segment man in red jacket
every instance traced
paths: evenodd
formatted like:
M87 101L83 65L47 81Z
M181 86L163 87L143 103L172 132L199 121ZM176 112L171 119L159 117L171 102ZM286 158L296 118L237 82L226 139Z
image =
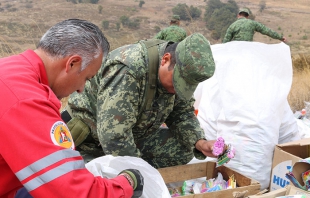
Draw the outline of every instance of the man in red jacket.
M97 26L87 21L76 19L70 19L61 22L50 28L41 39L36 50L28 50L20 54L0 59L0 176L0 197L20 197L24 194L35 197L63 198L70 197L111 198L118 197L140 197L143 189L143 178L138 170L126 169L113 179L106 179L94 176L85 168L83 160L79 152L75 151L74 143L70 132L67 126L62 120L59 113L60 105L59 99L67 96L75 91L82 92L86 81L90 79L96 74L100 67L103 59L109 51L109 43Z

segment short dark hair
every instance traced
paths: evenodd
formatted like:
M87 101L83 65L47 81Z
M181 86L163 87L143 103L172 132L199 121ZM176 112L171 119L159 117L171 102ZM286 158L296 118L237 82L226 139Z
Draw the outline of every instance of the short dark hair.
M248 17L250 15L248 13L244 12L240 12L239 15L241 16Z
M168 68L168 70L173 70L176 63L176 58L175 54L176 48L178 44L178 41L177 43L173 43L169 45L169 43L164 52L165 53L169 53L171 55L170 64Z
M179 21L174 20L171 20L170 23L173 24L179 24L180 21L178 20Z

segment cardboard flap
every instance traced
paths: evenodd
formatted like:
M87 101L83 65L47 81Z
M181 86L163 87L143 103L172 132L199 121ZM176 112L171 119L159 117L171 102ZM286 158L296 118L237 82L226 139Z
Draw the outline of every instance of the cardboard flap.
M275 190L274 191L263 194L259 194L250 196L247 198L274 198L279 196L283 196L286 195L287 191L287 189L286 188L283 188Z
M287 186L286 189L287 187L287 191L286 195L303 195L307 198L310 198L310 192L306 191L305 191L294 186Z
M223 176L223 177L226 181L228 180L230 176L234 175L235 180L236 178L237 185L238 187L247 186L251 185L252 183L252 179L248 178L237 172L224 166L220 166L222 167L218 167L217 169ZM258 183L257 181L256 183Z
M163 177L163 178L166 184L167 183L178 182L197 178L206 177L207 173L207 167L209 163L198 163L194 164L191 164L175 166L172 167L160 168L158 170ZM213 169L212 172L214 172Z
M279 147L294 146L301 146L310 145L310 138L306 138L304 139L303 139L296 141L285 143L276 145Z
M299 183L299 184L303 186L306 184L303 182L302 175L303 173L309 170L310 170L310 164L309 164L305 162L296 162L293 167L293 168L292 172L295 177Z

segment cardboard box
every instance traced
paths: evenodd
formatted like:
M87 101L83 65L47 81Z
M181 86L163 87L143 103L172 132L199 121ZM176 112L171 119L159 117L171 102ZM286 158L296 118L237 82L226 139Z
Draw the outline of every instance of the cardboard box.
M248 198L272 198L279 197L287 195L304 195L307 197L305 198L310 198L310 192L305 191L301 189L297 188L294 186L289 185L284 188L281 188L264 194L258 195L249 196Z
M285 175L289 170L293 164L294 164L300 160L306 158L310 156L309 150L310 146L310 138L300 140L283 144L276 145L274 152L271 175L270 186L270 191L272 191L278 189L283 188L289 184L290 184L290 182L285 176Z
M245 176L225 166L223 166L216 168L216 163L212 161L207 162L175 166L171 167L163 168L158 169L164 180L166 184L179 182L183 182L187 180L204 177L207 177L207 179L216 178L219 171L222 174L224 179L227 181L230 176L234 175L237 183L237 188L233 189L229 189L213 192L199 194L187 195L181 197L184 198L224 198L233 197L233 193L241 193L247 191L246 195L252 195L258 193L260 190L261 185L256 181Z
M267 193L261 194L252 195L247 198L274 198L280 196L285 196L287 192L287 189L285 188L281 188Z
M287 187L287 194L285 195L304 195L307 197L305 198L310 198L310 192L305 191L294 186L290 185L288 186Z

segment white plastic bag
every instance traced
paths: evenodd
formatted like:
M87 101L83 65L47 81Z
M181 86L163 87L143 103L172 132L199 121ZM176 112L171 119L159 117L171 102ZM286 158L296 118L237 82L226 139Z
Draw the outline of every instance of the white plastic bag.
M158 170L153 167L141 158L126 156L119 156L115 157L111 155L100 157L93 160L86 164L86 167L93 175L108 178L112 178L117 176L122 170L129 169L138 169L144 178L144 186L143 193L141 198L152 198L156 197L161 198L167 198L171 197L169 193L168 189L161 175Z
M271 169L274 147L281 139L281 143L301 139L296 122L293 118L293 113L288 106L287 97L291 86L292 78L292 67L291 56L289 46L283 43L275 44L265 44L256 42L234 41L229 43L213 45L211 47L216 65L215 73L213 77L199 84L194 94L196 101L194 105L198 112L198 119L202 128L203 128L207 139L215 139L220 136L224 138L226 143L231 144L235 147L236 151L235 158L230 161L227 166L243 174L260 182L262 190L269 186Z

